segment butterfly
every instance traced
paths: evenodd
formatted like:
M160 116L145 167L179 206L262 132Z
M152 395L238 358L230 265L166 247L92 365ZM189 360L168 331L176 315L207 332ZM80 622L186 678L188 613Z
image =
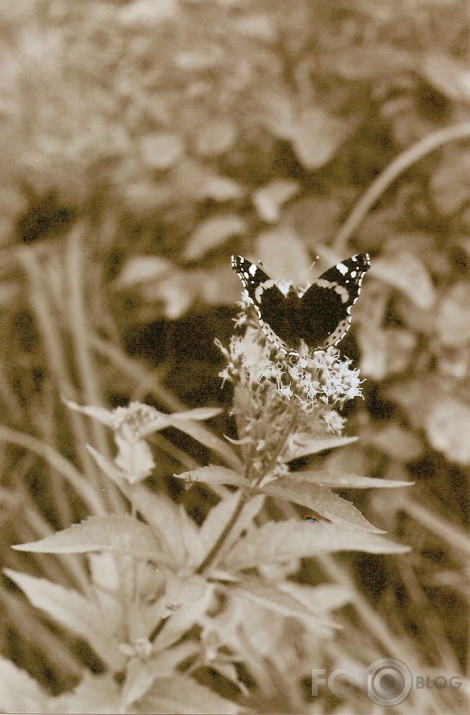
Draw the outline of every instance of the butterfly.
M304 290L297 289L291 284L286 292L257 265L240 256L231 256L232 267L240 279L257 313L261 328L268 339L281 351L289 354L298 353L303 340L310 350L321 349L336 345L343 339L351 324L351 309L359 296L364 275L370 267L369 254L357 254L328 269L312 284Z

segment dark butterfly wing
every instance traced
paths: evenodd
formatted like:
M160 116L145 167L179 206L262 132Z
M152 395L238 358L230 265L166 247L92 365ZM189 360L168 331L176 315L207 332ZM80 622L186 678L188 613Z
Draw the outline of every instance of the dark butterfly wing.
M286 297L271 278L258 266L240 256L232 256L232 267L238 275L254 306L262 329L268 339L281 349L288 352L291 341L291 332L287 307L287 301Z
M324 348L335 345L343 339L351 324L351 309L358 298L364 276L370 266L369 256L365 254L357 254L346 260L337 264L323 273L320 277L302 296L296 311L297 334L311 347Z
M239 256L232 256L232 266L240 278L256 310L262 330L265 334L277 347L286 352L294 352L299 349L302 340L312 349L325 348L335 345L343 339L351 324L351 308L359 296L363 278L370 265L368 254L358 254L328 269L301 297L292 288L286 297L274 282L261 268Z

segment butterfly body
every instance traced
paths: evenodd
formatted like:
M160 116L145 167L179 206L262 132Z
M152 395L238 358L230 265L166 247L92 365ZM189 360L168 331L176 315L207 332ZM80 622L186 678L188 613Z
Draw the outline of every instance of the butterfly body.
M232 266L242 282L256 310L261 327L267 338L281 350L287 353L297 353L304 342L310 350L323 349L335 345L343 339L351 323L351 308L359 296L363 278L370 266L369 256L365 254L358 254L335 265L322 274L318 280L304 290L298 289L291 285L286 292L282 291L278 283L267 275L263 269L240 256L232 256Z

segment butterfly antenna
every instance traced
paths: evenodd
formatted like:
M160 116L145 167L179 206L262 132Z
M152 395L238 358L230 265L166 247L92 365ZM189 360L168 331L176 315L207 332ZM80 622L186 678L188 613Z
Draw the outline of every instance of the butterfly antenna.
M317 254L307 270L305 274L305 283L309 283L309 275L312 269L315 265L319 259L319 257Z

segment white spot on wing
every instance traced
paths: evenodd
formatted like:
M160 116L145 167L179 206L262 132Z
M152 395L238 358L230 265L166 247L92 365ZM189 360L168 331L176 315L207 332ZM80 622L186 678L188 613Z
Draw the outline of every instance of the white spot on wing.
M258 286L255 290L255 299L259 304L261 301L262 295L264 291L268 289L273 287L275 284L273 280L268 280L270 281L266 281Z

